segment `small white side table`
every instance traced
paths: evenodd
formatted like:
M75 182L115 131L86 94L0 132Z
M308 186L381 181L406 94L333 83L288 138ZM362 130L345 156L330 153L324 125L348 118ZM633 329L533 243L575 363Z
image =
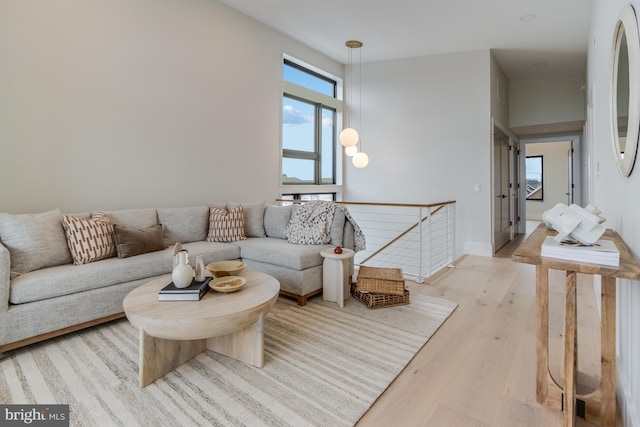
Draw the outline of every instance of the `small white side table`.
M320 254L324 258L323 267L323 300L328 301L336 302L340 308L344 308L344 302L350 293L350 260L356 255L354 250L343 248L341 254L336 254L333 248L322 249Z

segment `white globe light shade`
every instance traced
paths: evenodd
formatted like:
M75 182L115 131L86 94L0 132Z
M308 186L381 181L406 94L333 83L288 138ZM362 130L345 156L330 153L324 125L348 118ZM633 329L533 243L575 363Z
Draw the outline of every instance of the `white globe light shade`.
M341 131L339 138L340 141L343 146L348 147L356 145L359 139L359 134L355 129L351 128L346 128Z
M349 146L345 148L345 154L350 157L355 155L358 151L358 150L357 146L353 145L355 146Z
M367 166L369 162L369 159L367 155L363 152L358 152L353 156L352 161L353 165L358 168L363 168Z

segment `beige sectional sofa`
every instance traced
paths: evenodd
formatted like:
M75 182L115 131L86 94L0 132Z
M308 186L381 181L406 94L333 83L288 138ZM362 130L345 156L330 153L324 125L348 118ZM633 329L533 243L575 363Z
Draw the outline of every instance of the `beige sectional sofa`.
M118 255L78 265L72 263L67 236L62 224L63 214L58 210L38 214L22 215L0 214L0 352L8 350L123 316L122 301L128 292L147 281L172 272L173 245L179 241L189 252L192 264L196 255L202 255L205 263L221 260L240 259L247 263L247 268L267 273L279 280L282 294L296 298L304 306L308 297L322 291L322 249L334 245L354 248L354 224L345 218L345 212L337 207L326 226L328 244L290 244L285 231L298 207L242 203L246 239L227 242L208 241L211 206L118 210L104 213L117 230L161 230L162 247L145 253L135 254L140 245L117 241L118 248L134 249L133 255L122 258ZM231 211L237 207L237 203L213 204ZM98 218L95 213L74 214L74 218Z

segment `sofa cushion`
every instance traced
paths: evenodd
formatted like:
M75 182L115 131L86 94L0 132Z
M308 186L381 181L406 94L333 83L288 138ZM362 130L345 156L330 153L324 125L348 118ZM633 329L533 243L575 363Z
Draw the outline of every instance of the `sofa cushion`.
M209 206L201 206L180 208L159 208L157 211L158 221L163 227L164 238L166 246L171 246L178 242L183 243L199 241L204 241L207 237L209 214Z
M211 242L230 242L247 239L244 233L244 217L242 205L238 205L230 212L225 209L212 206L210 208L209 223L209 227L206 241Z
M162 250L166 248L163 238L162 226L159 224L143 229L138 229L126 227L115 224L113 227L115 236L116 248L118 258L124 258L156 251Z
M243 206L244 226L245 235L248 237L266 237L264 225L264 212L265 208L264 203L244 203L230 202L226 204L227 211L232 211L237 206L241 204Z
M92 218L83 218L70 215L63 215L62 224L65 231L68 247L74 264L78 265L87 263L110 257L115 254L115 246L113 226L106 215L97 215Z
M281 206L273 205L269 205L265 207L264 220L264 225L266 236L281 239L286 239L284 232L291 218L293 205Z
M323 264L323 259L319 251L331 245L304 245L290 244L286 240L266 237L268 238L249 238L243 241L233 243L240 247L242 259L247 259L289 268L295 270L301 270Z
M336 206L330 231L330 243L335 246L343 246L343 238L344 228L346 217L343 209L338 206Z
M47 267L71 263L71 256L68 248L65 234L62 224L62 213L56 209L45 213L31 214L22 214L16 215L4 213L0 213L0 239L9 251L11 260L10 275L11 279L28 272Z
M21 275L12 281L9 301L13 304L19 304L61 296L103 287L139 280L147 279L151 280L158 276L167 274L167 284L171 281L170 274L173 267L173 247L163 250L122 259L114 257L87 264L78 265L68 264L35 271ZM223 260L239 258L239 249L235 244L223 243L194 242L185 244L184 248L193 254L202 254L206 263Z
M106 211L104 212L109 218L113 224L138 229L143 229L158 224L156 208L147 208L145 209L131 209L111 211Z

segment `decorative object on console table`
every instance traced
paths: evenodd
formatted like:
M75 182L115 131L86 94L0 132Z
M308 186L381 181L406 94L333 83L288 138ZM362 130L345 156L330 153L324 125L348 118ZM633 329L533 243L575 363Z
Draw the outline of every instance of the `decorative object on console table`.
M199 301L208 291L210 289L209 284L212 278L208 277L202 282L198 282L193 278L191 285L185 288L179 288L175 286L173 282L168 285L159 291L158 298L159 301Z
M544 241L541 247L541 256L546 257L563 259L580 262L584 262L604 265L618 267L620 260L620 254L614 242L610 240L598 240L592 245L584 245L578 242L557 242L553 236L547 236Z

